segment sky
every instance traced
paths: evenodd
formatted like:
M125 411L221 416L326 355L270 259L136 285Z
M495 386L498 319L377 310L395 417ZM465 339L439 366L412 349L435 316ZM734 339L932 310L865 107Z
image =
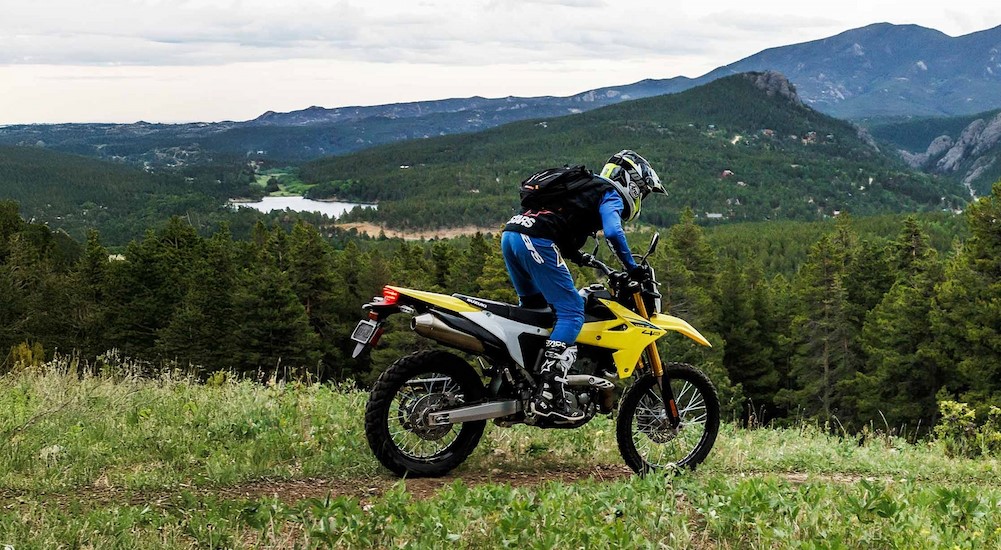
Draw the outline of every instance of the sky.
M599 87L631 83L646 78L695 77L768 48L823 38L873 23L917 24L957 36L1001 25L1001 3L996 0L917 2L913 0L816 2L777 0L735 1L643 0L68 0L0 0L0 124L75 122L171 122L248 120L268 110L289 111L316 105L327 107L377 104L456 97L564 96Z

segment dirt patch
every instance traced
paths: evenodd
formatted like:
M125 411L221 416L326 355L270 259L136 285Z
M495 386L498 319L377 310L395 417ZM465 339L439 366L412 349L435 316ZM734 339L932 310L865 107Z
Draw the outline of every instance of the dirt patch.
M900 479L889 475L865 475L850 473L783 473L785 474L776 474L789 482L797 485L809 482L821 482L841 484L855 484L861 481L873 482L890 483Z
M512 472L495 470L488 473L465 473L453 474L440 478L423 478L406 480L406 489L416 498L429 498L444 486L449 485L457 480L462 480L466 485L473 486L488 484L504 484L516 487L532 487L555 481L569 483L590 479L598 481L612 481L629 477L635 474L625 465L615 465L611 466L594 466L578 469Z
M496 469L488 472L462 471L437 478L423 478L403 479L387 475L361 479L313 478L290 480L261 479L229 486L197 486L181 485L172 489L143 493L100 484L65 492L39 494L15 491L0 491L0 508L13 509L30 502L47 502L60 504L83 503L93 506L116 504L167 506L179 496L186 493L198 498L212 498L226 500L276 498L289 505L307 499L345 496L358 499L364 503L377 499L398 483L404 483L406 491L416 499L430 499L443 488L459 480L471 487L489 484L502 484L517 487L537 487L549 482L573 483L589 479L601 482L615 481L631 477L635 474L625 465L590 465L574 468L568 467L553 469L504 471ZM844 484L855 484L862 480L892 482L892 477L870 476L847 473L755 472L733 474L742 477L756 477L773 475L796 485L815 481Z
M390 238L401 238L405 240L416 240L438 238L450 238L467 235L472 235L478 232L485 234L499 232L500 226L488 227L465 226L452 228L404 231L387 228L368 222L335 223L335 227L345 230L353 229L374 238L383 233Z
M384 476L362 479L335 479L313 478L294 480L273 480L263 479L231 486L213 487L179 486L172 490L143 493L105 486L85 487L69 492L35 494L24 492L0 492L0 507L9 509L31 502L50 502L64 505L73 502L83 502L93 506L113 504L147 505L161 507L167 505L178 496L185 493L198 497L210 497L224 500L253 499L274 497L289 505L306 499L347 496L366 502L379 497L399 482L404 482L407 491L416 499L430 498L443 488L459 480L469 486L489 484L505 484L517 487L533 487L554 481L570 483L591 478L600 481L611 481L629 477L634 474L626 466L614 465L535 471L460 472L437 478L422 478L406 479Z

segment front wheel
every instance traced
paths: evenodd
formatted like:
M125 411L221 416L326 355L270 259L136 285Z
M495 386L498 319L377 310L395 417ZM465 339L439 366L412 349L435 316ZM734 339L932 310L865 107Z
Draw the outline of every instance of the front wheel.
M637 473L645 474L653 470L687 467L693 469L706 458L714 443L719 429L720 408L716 390L706 375L691 365L680 363L669 363L664 366L665 373L670 382L682 422L676 429L670 426L662 395L654 376L644 376L628 389L621 402L616 429L618 446L626 463Z
M483 397L484 387L477 372L470 364L453 354L439 350L414 353L399 359L379 377L370 395L365 414L365 432L370 447L377 458L384 466L399 476L422 477L435 477L444 475L462 463L474 450L483 433L486 421L477 421L441 426L433 426L426 423L429 414L473 402Z

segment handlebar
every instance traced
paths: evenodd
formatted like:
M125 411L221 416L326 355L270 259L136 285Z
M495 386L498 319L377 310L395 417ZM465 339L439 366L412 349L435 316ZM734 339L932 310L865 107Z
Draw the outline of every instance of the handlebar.
M597 245L593 254L583 253L581 256L583 260L581 265L585 267L589 267L597 269L607 276L611 276L619 272L596 258L594 254L597 253ZM660 239L659 233L654 233L647 251L639 260L637 264L642 265L646 264L648 258L653 254L656 249ZM608 246L612 247L610 241Z
M617 271L592 255L585 252L582 256L584 262L580 265L597 269L606 276L611 276L617 272Z

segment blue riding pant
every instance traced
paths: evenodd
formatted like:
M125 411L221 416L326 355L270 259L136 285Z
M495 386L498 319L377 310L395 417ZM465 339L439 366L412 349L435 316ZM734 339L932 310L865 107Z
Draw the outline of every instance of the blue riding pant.
M578 293L571 275L562 256L557 247L551 240L508 231L502 234L501 246L506 267L515 289L523 304L525 298L540 295L554 308L556 320L550 339L573 345L581 329L584 319L584 302Z

